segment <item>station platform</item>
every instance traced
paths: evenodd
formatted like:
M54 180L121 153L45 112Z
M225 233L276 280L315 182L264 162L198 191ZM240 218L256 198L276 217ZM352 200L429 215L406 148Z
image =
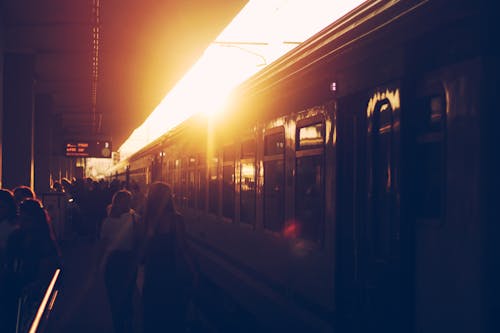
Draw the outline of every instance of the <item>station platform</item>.
M42 331L46 333L110 333L114 332L111 315L106 293L103 274L99 266L101 251L99 242L85 237L78 237L62 244L64 267L61 273L59 291L52 310ZM186 332L220 333L225 332L253 332L262 331L253 319L248 317L242 317L234 312L234 308L229 309L219 301L226 297L220 295L221 291L212 284L202 275L192 311L192 320L186 328ZM142 320L142 312L140 304L140 296L138 292L134 298L135 313L133 318L134 326L134 333L141 333L143 325Z

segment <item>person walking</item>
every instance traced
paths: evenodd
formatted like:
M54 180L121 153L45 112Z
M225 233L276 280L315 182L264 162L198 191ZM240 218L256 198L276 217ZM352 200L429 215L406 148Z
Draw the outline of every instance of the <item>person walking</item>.
M145 229L145 242L143 259L144 267L143 302L143 311L144 333L158 332L158 327L165 327L170 332L183 332L186 328L186 315L193 291L196 285L197 276L192 256L187 244L184 220L182 216L175 208L170 186L162 182L155 182L150 187L146 201L144 221Z
M108 217L103 220L100 238L103 243L103 258L102 265L104 269L104 278L115 332L120 333L133 332L133 298L137 273L137 248L140 236L140 217L131 207L132 194L126 190L120 190L114 194L110 208Z

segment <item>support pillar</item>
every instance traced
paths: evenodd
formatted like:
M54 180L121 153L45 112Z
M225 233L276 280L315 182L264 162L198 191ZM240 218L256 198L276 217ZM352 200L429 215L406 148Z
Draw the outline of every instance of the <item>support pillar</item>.
M3 110L2 157L2 184L4 188L13 188L20 185L26 185L34 189L34 76L34 64L35 56L31 54L26 54L6 53L4 56Z

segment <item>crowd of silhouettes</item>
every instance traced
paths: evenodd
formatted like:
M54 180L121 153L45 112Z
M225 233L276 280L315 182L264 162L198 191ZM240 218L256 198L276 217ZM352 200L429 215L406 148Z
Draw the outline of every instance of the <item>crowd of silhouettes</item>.
M110 182L104 180L96 181L88 179L64 179L53 183L52 191L60 194L66 203L65 229L75 236L68 240L84 239L99 244L102 250L100 262L115 332L132 332L135 325L134 313L140 312L143 319L141 323L143 332L156 332L159 327L167 325L172 332L185 332L187 310L193 298L198 279L197 269L186 239L184 220L175 207L171 186L159 181L150 185L147 193L143 193L139 185L133 182L127 183L114 180ZM56 239L50 216L34 192L28 186L20 186L12 190L0 189L0 332L14 331L18 301L23 292L33 284L46 285L56 268L63 266L60 245ZM133 310L140 305L140 311Z

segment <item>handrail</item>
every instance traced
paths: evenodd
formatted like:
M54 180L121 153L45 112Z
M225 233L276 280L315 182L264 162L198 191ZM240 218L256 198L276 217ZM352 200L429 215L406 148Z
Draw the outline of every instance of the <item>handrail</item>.
M50 283L45 293L42 301L39 307L35 317L32 323L28 332L31 333L35 333L37 332L40 321L45 310L51 294L52 294L54 287L60 274L61 270L62 269L58 268L55 271ZM55 299L54 297L49 305L51 309L55 300Z

